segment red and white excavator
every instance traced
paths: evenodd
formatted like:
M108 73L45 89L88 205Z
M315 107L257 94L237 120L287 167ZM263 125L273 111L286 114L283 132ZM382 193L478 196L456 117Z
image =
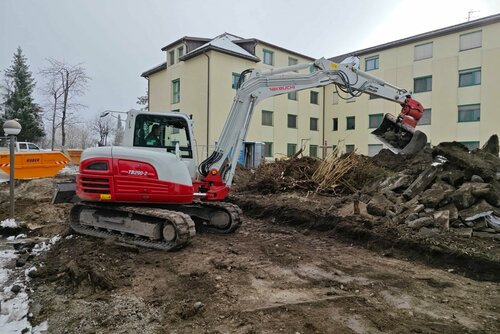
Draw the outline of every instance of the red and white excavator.
M115 238L124 243L165 250L175 249L186 245L195 234L195 222L197 228L219 233L231 233L240 226L242 211L235 205L223 201L229 193L239 153L246 136L254 109L259 101L273 96L332 84L352 98L365 92L400 104L402 108L400 116L386 115L381 127L373 133L395 152L414 153L422 149L427 141L425 134L414 129L423 112L423 106L411 98L409 91L392 85L357 68L357 62L349 61L337 63L321 58L312 63L301 64L264 71L252 69L242 72L230 112L213 153L198 165L194 153L195 146L191 119L185 113L128 111L125 129L123 146L89 148L82 153L79 174L76 180L76 201L74 195L75 185L63 184L56 188L54 203L64 202L71 198L74 203L70 216L70 227L78 233L105 238ZM305 74L297 72L311 67L316 67L314 72Z

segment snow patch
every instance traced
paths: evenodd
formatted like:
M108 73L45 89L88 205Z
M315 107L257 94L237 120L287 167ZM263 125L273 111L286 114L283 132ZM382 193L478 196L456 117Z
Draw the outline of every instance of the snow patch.
M17 228L18 226L17 222L13 219L11 217L0 222L0 226L4 228Z
M42 252L50 250L50 249L55 243L61 239L61 235L57 235L53 237L46 242L45 241L40 243L36 244L32 250L32 253L36 255L38 255Z

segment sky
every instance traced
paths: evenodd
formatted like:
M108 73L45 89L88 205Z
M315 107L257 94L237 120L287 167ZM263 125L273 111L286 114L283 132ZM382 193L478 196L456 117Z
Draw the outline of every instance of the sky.
M367 0L349 1L327 0L254 0L250 1L222 0L0 0L0 80L3 80L3 71L11 65L13 56L18 46L22 48L39 87L44 83L38 72L46 65L49 57L72 64L82 64L91 78L87 93L79 101L88 107L80 111L82 119L89 119L106 109L127 111L132 108L138 109L137 97L146 94L147 81L139 74L165 61L165 55L160 48L184 36L190 36L211 38L226 32L245 38L256 38L315 58L335 56L456 24L466 22L470 12L471 20L500 13L500 0L421 0L417 1L397 0ZM36 90L35 101L43 105L43 97Z

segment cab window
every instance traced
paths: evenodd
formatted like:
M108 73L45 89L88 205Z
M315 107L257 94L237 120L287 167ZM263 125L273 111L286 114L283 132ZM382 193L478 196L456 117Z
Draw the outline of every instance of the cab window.
M174 153L176 145L178 142L182 157L192 158L192 151L189 133L188 122L183 118L170 116L148 115L141 114L136 117L133 146L145 147L164 148L169 152Z

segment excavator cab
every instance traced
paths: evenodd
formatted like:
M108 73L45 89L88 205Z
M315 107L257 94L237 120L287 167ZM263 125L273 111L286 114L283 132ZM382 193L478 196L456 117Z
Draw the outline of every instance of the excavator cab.
M408 96L402 106L401 114L397 117L391 114L385 114L382 122L378 128L371 132L374 136L392 151L397 154L411 155L417 153L425 147L427 143L427 137L424 132L414 129L424 112L422 105L417 101L409 97Z

